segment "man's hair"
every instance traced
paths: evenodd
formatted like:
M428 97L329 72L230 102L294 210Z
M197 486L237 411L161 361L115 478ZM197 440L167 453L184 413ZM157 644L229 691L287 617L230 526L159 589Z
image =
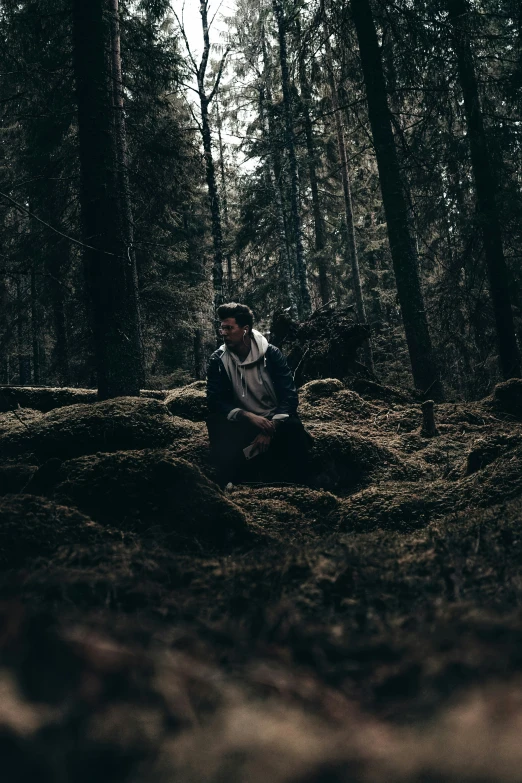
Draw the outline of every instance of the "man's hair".
M235 318L236 322L239 326L250 326L251 330L253 327L253 318L254 318L252 310L246 305L233 302L220 305L217 310L218 318L222 321L228 318Z

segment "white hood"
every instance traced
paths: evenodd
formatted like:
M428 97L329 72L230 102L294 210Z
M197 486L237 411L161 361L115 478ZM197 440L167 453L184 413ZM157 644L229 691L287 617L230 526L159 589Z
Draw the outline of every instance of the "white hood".
M241 408L248 410L259 415L272 415L277 406L277 398L272 381L266 369L266 359L265 355L269 344L266 338L256 330L252 330L251 347L248 355L242 362L235 353L227 349L225 345L221 346L223 352L221 360L233 386L236 399Z

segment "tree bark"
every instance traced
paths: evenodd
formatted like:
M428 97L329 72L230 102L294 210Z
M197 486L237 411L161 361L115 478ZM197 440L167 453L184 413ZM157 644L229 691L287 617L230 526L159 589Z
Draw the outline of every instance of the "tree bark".
M198 92L200 100L201 120L201 130L204 154L206 178L211 216L211 227L213 242L213 266L212 271L215 307L219 306L224 301L223 268L223 242L220 203L215 170L212 154L212 145L209 115L209 108L213 95L219 84L219 75L213 91L208 97L205 87L205 77L210 51L210 43L208 21L208 0L200 0L200 11L204 43L202 58L197 72Z
M30 289L31 299L31 332L32 348L33 370L33 383L36 385L40 384L40 346L41 340L40 331L41 327L39 314L38 301L38 295L36 283L36 276L34 264L31 269Z
M452 39L456 55L460 85L462 89L471 156L471 160L476 192L479 223L483 238L489 286L494 311L500 367L504 378L521 377L521 361L516 339L511 302L509 274L503 250L501 226L497 201L497 185L491 162L483 120L477 82L469 36L467 16L470 12L467 0L448 0L448 11L453 34Z
M312 104L312 93L306 70L303 51L299 59L298 73L301 96L301 109L303 117L307 152L307 164L312 202L312 212L314 224L314 248L319 280L319 292L322 304L326 305L332 297L327 257L325 253L326 245L326 226L319 196L319 187L317 171L317 147L315 143L310 112L310 108Z
M115 67L114 16L114 0L89 0L72 0L73 16L73 51L78 111L80 172L80 193L83 239L85 244L84 257L86 276L90 297L98 389L98 395L102 399L124 395L138 395L144 381L144 375L136 266L132 253L130 203L120 178L125 156L125 136L121 98L115 110L114 98L115 90L121 94L121 66ZM114 77L120 84L110 89Z
M367 319L363 294L355 233L350 178L345 141L337 90L333 69L333 61L328 24L326 14L325 1L321 0L321 8L325 41L326 63L338 146L344 205L344 224L346 239L346 261L351 270L356 312L358 320L362 323L366 323ZM370 338L363 343L364 360L368 369L373 372L373 359Z
M286 40L286 22L281 0L272 0L272 5L277 25L284 115L285 119L285 144L288 156L291 190L291 210L295 248L296 268L299 290L300 315L303 319L307 318L311 311L311 302L307 277L307 269L304 251L300 210L300 192L299 175L296 152L296 146L290 90L290 84Z
M435 399L442 400L443 392L433 353L419 276L417 253L408 218L408 206L401 180L401 175L392 128L380 49L369 0L352 0L351 7L359 44L362 68L367 97L369 117L377 161L389 241L397 288L415 386Z
M263 37L264 72L266 79L266 85L260 88L259 99L259 108L262 131L266 143L267 153L267 170L271 190L273 194L278 246L278 269L280 281L286 302L289 307L293 318L298 318L298 304L291 273L291 267L285 225L284 211L279 178L281 168L277 159L277 152L274 148L274 130L271 118L271 94L268 85L268 59L265 42Z
M225 189L227 188L224 155L224 147L222 137L222 122L218 99L216 95L216 116L218 136L219 154L219 165L221 192L221 200L223 208L223 215L226 234L227 236L230 230L227 194ZM226 281L227 295L228 300L233 299L233 290L234 286L233 273L232 254L229 245L228 236L226 238L226 250L225 255L227 275Z

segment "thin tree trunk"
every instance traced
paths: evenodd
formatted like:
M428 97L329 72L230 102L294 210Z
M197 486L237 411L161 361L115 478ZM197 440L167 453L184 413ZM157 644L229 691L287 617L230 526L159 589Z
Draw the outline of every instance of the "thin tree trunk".
M59 384L66 387L70 382L70 374L69 353L65 304L65 299L62 291L57 289L61 287L59 282L53 286L53 316L56 342L55 345L55 365Z
M269 89L266 85L260 89L259 106L261 125L267 148L267 171L271 190L273 194L278 244L278 268L281 285L293 318L298 318L298 305L291 273L291 268L286 235L284 212L280 186L278 180L278 169L280 169L276 162L276 154L274 150L273 131L270 109L271 97ZM266 52L264 48L265 66L265 73L267 73L267 59Z
M211 228L213 243L213 266L212 271L215 305L216 307L224 301L223 270L223 243L220 202L212 153L212 146L209 116L209 107L212 97L207 95L205 88L205 75L210 52L210 44L207 8L208 4L207 0L200 0L200 7L204 44L202 58L197 75L201 114L201 130L204 154L206 178L211 216ZM219 83L219 76L214 91Z
M206 374L206 363L203 350L203 329L197 327L194 332L193 342L194 364L194 373L197 380L204 379ZM201 314L198 315L201 319Z
M106 0L72 0L73 16L73 51L78 109L80 173L80 195L84 243L97 249L84 248L86 275L90 298L99 397L103 399L123 395L138 395L144 381L144 375L136 268L130 241L130 203L118 183L117 172L125 158L123 113L120 107L114 111L114 92L109 90L110 79L114 76L121 83L121 65L111 74L110 63L115 70L114 40L111 31L111 15L113 23L114 3L108 6Z
M18 359L19 381L19 385L27 385L31 384L31 356L27 353L28 347L28 337L27 332L28 328L27 317L27 299L24 294L21 276L19 274L16 279L17 325L17 347Z
M362 288L355 232L349 170L339 102L333 69L333 61L329 31L324 0L321 0L325 44L326 60L338 147L343 191L344 211L344 225L346 237L346 262L351 269L357 319L362 323L366 323L367 319ZM367 368L373 372L373 359L371 345L369 338L363 344L364 359Z
M221 191L221 198L223 209L223 216L225 228L228 236L230 227L229 219L226 178L224 156L224 149L222 137L222 124L221 115L219 107L219 101L216 97L216 114L218 135L219 155L219 164ZM225 253L227 276L227 299L233 298L233 277L232 256L227 238L226 244L227 248Z
M272 5L277 24L284 114L285 120L285 142L288 158L291 188L291 209L295 249L297 278L298 278L301 317L306 318L311 312L311 301L308 287L307 272L303 241L300 211L300 197L299 174L296 153L296 146L290 90L290 79L288 65L286 38L286 22L281 0L272 0Z
M462 90L470 146L472 167L476 191L478 212L484 245L489 285L493 306L501 371L505 379L521 376L521 361L516 339L510 294L509 274L503 250L500 218L496 199L497 187L491 163L481 109L478 87L469 37L467 16L470 12L467 0L448 0L449 16L453 33L453 44L457 58L459 78Z
M33 382L36 386L40 384L40 322L38 308L38 302L35 271L34 266L31 269L31 280L30 284L31 290L31 330L32 346L33 368Z
M358 39L370 121L378 168L390 246L398 293L415 386L435 399L442 399L443 391L433 353L419 276L417 254L408 219L408 207L403 188L388 104L381 54L369 0L352 0L351 6Z
M317 147L315 143L310 112L310 108L312 104L312 94L310 84L307 76L304 55L299 58L298 74L301 97L301 106L303 118L307 151L307 163L312 202L312 212L314 224L314 248L319 280L319 291L322 305L326 304L331 301L332 294L330 282L328 261L325 253L326 243L326 226L320 201L316 159L317 153Z

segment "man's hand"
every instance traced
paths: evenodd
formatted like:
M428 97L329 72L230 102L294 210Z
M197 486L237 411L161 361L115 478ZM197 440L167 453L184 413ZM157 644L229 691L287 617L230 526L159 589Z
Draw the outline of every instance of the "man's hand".
M246 418L263 433L271 436L275 434L275 426L273 422L261 416L246 411L242 414Z
M260 453L265 453L268 449L270 445L271 441L271 436L267 434L261 433L256 437L252 443L252 446L257 446Z

